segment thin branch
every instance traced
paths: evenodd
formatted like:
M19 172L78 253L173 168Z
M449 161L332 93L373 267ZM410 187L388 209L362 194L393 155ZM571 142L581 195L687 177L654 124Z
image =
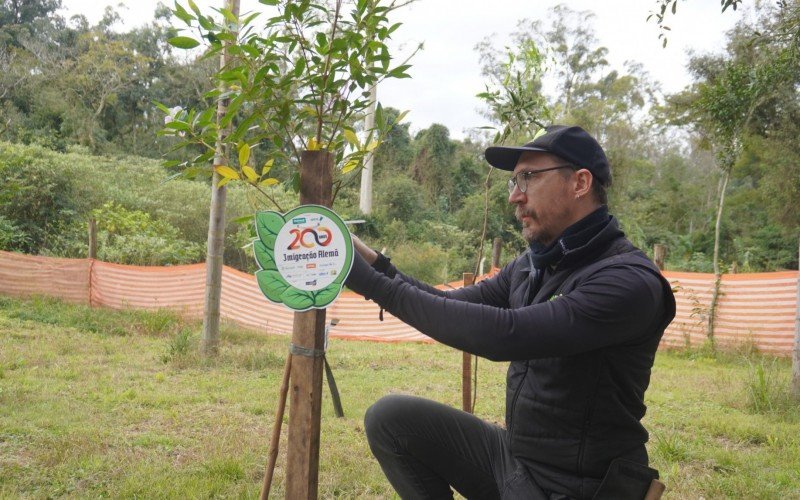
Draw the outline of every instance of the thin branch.
M342 179L338 179L334 182L335 186L335 187L332 194L331 203L331 207L335 201L338 194L342 186Z
M491 166L487 174L484 186L485 187L484 216L483 225L478 255L474 271L474 275L477 276L479 271L480 263L483 256L484 246L488 225L489 200L490 178L494 168Z
M331 132L330 136L329 144L333 142L335 138L337 132L346 113L345 114L346 107L339 115L337 119L336 123ZM340 102L344 101L348 101L351 93L352 92L348 89L347 93L342 101L338 101Z
M285 211L275 199L261 188L261 187L256 184L250 184L270 201L274 204L281 213L285 213Z
M300 38L300 43L301 53L305 62L305 66L307 69L310 68L310 61L306 53L306 49L305 45L306 39L296 19L294 19L293 24L297 33ZM310 79L309 84L311 89L312 95L316 93L315 87L312 81ZM322 110L322 100L317 107L317 111L321 114Z
M396 0L391 2L387 8L387 12L391 12L392 11L406 6L412 3L414 3L418 0L406 0L402 2L399 4L397 4Z
M331 63L333 42L335 39L342 3L343 0L336 0L336 8L333 21L328 53L326 59L323 71L323 85L320 96L320 110L323 103L324 103L325 91L329 76L328 72L329 72ZM316 136L318 142L322 142L322 129L323 123L322 116L321 113L318 117L318 124Z

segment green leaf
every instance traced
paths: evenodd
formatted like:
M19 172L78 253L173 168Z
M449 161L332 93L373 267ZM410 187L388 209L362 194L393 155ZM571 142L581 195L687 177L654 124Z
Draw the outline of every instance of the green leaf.
M256 240L253 245L255 258L262 270L273 270L278 271L274 257L274 250L270 251L262 241Z
M218 40L223 41L234 42L236 41L236 37L231 33L225 32L220 32L215 35Z
M262 169L261 175L263 176L267 174L271 169L274 163L274 158L273 158L266 161L263 166Z
M279 4L280 0L259 0L259 3L270 6L275 6Z
M342 167L342 173L347 173L353 170L360 165L360 164L359 160L354 159L349 161Z
M152 101L155 106L164 113L168 115L170 115L172 111L163 104L157 101Z
M175 3L175 8L173 11L174 15L186 23L184 24L190 25L194 17L185 10L186 9L176 2Z
M293 191L298 194L300 190L300 172L296 172L292 175L292 179L291 179Z
M285 281L278 271L274 270L263 270L257 272L255 274L259 287L264 295L270 300L274 302L280 303L284 302L282 296L287 290L291 289L290 285Z
M173 120L165 125L165 129L171 129L183 131L190 131L191 129L189 125L179 120Z
M285 221L281 215L276 212L258 212L256 215L256 225L257 233L261 241L270 249L274 249L275 240Z
M255 217L255 215L254 214L250 214L232 219L231 222L235 223L236 224L248 224L253 222Z
M179 36L168 39L168 43L176 48L185 49L191 49L197 47L201 43L191 37Z
M246 165L242 167L242 171L250 182L254 183L258 181L258 176L254 169L251 167Z
M360 149L360 142L356 134L353 130L348 129L344 129L343 134L348 143Z
M289 307L296 310L303 310L311 308L314 304L314 299L310 292L303 291L291 287L286 289L281 295L280 298L283 303Z
M212 21L208 18L204 16L200 15L198 15L197 19L200 26L204 29L208 31L212 31L215 27Z
M327 51L325 50L328 44L327 38L325 33L320 31L316 33L316 41L319 48L319 52L322 54L326 53Z
M243 167L247 165L250 157L250 147L248 143L244 143L239 146L238 152L239 162L239 166Z
M341 289L341 284L333 283L325 288L319 291L314 294L314 306L321 308L326 306L333 302L338 295Z
M409 112L411 110L405 110L398 115L394 123L397 124L401 122Z
M239 173L235 170L227 166L219 165L214 167L214 168L218 174L227 179L240 179Z
M411 78L406 72L412 65L401 65L389 71L388 76L392 78L396 78L400 79L405 78Z
M227 21L232 25L237 25L238 23L238 18L231 10L226 8L218 9L220 13L221 12Z
M241 48L249 55L254 58L257 58L261 56L261 52L257 48L250 45L242 45ZM258 81L264 77L266 73L266 68L261 68L257 74L255 80Z
M296 65L294 70L294 74L297 78L301 76L305 70L306 65L305 58L301 57L297 59Z

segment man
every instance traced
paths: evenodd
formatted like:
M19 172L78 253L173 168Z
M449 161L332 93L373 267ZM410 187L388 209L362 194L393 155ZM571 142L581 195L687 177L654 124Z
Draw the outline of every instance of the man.
M510 361L507 380L506 429L494 426L462 411L419 398L399 395L385 397L369 409L364 421L370 446L395 490L404 498L452 498L451 487L468 498L592 498L609 470L622 468L649 481L646 432L640 422L645 413L644 397L659 340L676 311L671 288L654 264L625 238L615 218L607 213L605 190L612 178L605 153L596 140L579 127L550 126L523 147L489 147L484 156L496 168L514 172L509 181L509 198L531 248L491 278L472 286L445 293L399 273L386 258L355 240L358 253L346 285L432 338L450 346L497 361ZM602 489L613 492L615 477L610 477Z

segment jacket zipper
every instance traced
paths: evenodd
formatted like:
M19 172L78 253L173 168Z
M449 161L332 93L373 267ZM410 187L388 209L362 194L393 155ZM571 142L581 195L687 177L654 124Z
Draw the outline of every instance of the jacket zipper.
M596 382L591 397L587 403L587 408L585 414L580 443L578 456L577 471L578 476L583 476L583 463L586 441L590 422L593 414L594 406L600 381L599 372L597 375Z
M511 440L512 436L516 403L522 388L525 379L529 370L527 362L525 364L525 371L515 391L514 397L512 399L510 413L509 412L510 418L509 427L508 431L509 435L509 440Z

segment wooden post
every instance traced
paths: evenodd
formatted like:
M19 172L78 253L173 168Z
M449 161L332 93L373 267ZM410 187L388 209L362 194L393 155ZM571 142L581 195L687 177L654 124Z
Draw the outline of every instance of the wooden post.
M319 456L323 358L294 355L292 360L288 436L286 484L286 499L317 499ZM300 203L330 206L332 194L332 172L334 155L325 150L302 151L300 170ZM317 350L324 350L325 310L312 310L294 313L292 343L298 347Z
M654 259L653 259L658 268L663 271L665 267L666 250L666 246L662 244L654 244L653 251Z
M97 259L97 229L96 220L92 217L88 222L88 235L89 239L88 248L88 259Z
M492 264L491 264L493 268L499 268L500 264L502 248L502 238L496 237L493 241L492 260Z
M462 352L462 408L464 412L472 413L472 355L466 352ZM463 273L463 281L465 287L474 284L475 277L473 273Z
M800 399L800 243L798 246L798 280L796 310L796 316L795 333L792 362L792 393L795 398Z

